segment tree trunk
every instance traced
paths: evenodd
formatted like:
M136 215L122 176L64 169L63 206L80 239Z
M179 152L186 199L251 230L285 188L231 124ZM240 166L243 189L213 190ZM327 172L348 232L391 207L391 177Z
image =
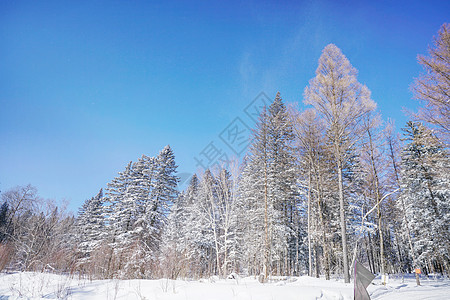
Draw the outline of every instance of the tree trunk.
M320 276L319 258L318 253L318 249L317 251L318 246L316 244L314 248L315 262L315 268L316 278L319 278Z
M265 161L264 166L265 166L264 173L265 178L264 191L265 217L265 239L264 260L264 272L265 280L269 279L268 278L269 272L269 250L270 252L269 245L269 236L268 215L268 197L267 199L268 190L267 183L268 185L267 178L267 161Z
M342 166L340 161L338 161L338 170L339 192L340 215L341 234L342 238L343 260L343 265L344 279L345 283L349 283L350 281L348 258L347 238L346 233L346 221L345 214L344 195L343 185L342 170Z
M322 178L320 174L318 174L318 178L316 187L317 189L317 196L318 212L322 230L322 245L324 253L324 258L325 262L324 263L326 280L330 280L330 263L329 252L328 243L326 237L326 229L322 208L322 188L321 186L322 182Z
M379 184L378 171L375 164L374 148L372 139L372 135L370 129L367 130L369 139L370 155L371 163L373 172L374 172L376 200L377 209L378 227L380 242L380 270L381 276L385 275L385 270L384 249L384 243L382 227L382 222L381 197L380 188ZM383 285L386 285L385 279L383 279Z
M308 209L307 223L308 231L308 258L309 268L308 275L312 277L312 262L311 243L311 168L309 168L308 177L308 195L307 193Z

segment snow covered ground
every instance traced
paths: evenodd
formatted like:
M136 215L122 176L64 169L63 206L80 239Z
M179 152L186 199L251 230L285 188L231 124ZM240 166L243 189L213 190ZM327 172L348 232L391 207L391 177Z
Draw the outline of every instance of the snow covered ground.
M133 299L198 300L248 299L257 300L320 299L353 299L353 284L344 284L341 279L328 281L305 276L288 278L280 281L261 284L254 278L242 278L238 280L219 280L215 278L197 281L169 280L99 280L91 281L84 279L72 278L68 276L43 273L18 273L10 274L0 273L0 300L11 299L81 299L85 300L94 299ZM399 278L391 278L387 286L380 285L380 279L375 279L368 289L372 299L393 299L397 300L416 299L450 299L450 280L437 278L429 279L422 278L422 286L417 287L413 277Z

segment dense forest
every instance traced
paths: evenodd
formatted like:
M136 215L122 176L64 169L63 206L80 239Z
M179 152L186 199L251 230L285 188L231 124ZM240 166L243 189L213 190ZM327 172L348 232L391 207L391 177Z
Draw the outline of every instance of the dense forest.
M215 275L224 277L233 272L258 276L263 281L275 275L337 276L349 283L351 266L356 259L375 273L403 273L421 269L423 273L450 273L450 161L449 152L450 130L450 24L443 24L426 56L419 56L419 62L425 70L412 82L412 91L422 106L398 132L392 120L383 120L368 87L358 82L356 70L337 46L330 44L323 49L315 75L304 90L304 103L308 108L302 111L284 102L279 92L270 105L262 110L252 136L248 152L241 161L232 161L220 168L208 169L191 177L185 191L178 190L177 167L172 149L168 145L153 157L144 155L128 165L96 195L84 203L75 217L68 214L63 207L39 197L36 188L30 185L2 191L0 205L0 269L68 272L98 278L197 278Z

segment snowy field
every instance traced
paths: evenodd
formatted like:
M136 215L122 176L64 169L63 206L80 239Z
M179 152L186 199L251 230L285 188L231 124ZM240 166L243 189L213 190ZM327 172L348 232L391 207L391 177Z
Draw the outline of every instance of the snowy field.
M169 280L99 280L91 281L84 279L72 278L67 276L43 273L18 273L10 274L0 273L0 300L11 299L81 299L85 300L94 299L132 299L201 300L245 299L260 300L317 299L353 299L353 285L334 280L328 281L305 276L288 278L280 281L261 284L254 278L242 278L238 280L219 280L215 278L197 281ZM414 277L403 278L391 278L387 286L382 286L378 277L368 289L372 299L393 299L397 300L416 299L450 299L450 280L437 278L422 278L422 286L416 287Z

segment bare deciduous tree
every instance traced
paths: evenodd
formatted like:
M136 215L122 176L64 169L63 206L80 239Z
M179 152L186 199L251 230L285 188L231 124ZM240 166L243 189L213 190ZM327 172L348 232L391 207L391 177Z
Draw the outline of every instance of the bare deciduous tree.
M304 95L304 103L311 105L317 110L318 114L322 117L327 129L327 135L334 157L338 179L341 235L342 240L344 277L346 282L350 281L349 271L347 241L345 207L343 173L344 166L349 158L349 150L353 148L360 136L361 130L360 125L362 117L369 112L375 109L376 105L371 99L369 89L357 81L357 72L343 54L339 48L332 44L330 44L325 47L319 60L319 65L316 71L316 77L310 80L309 85L305 90Z
M425 104L414 117L427 122L435 126L440 132L445 142L450 143L450 24L447 23L442 25L438 33L438 36L434 38L434 48L430 47L428 51L429 56L418 55L418 61L423 67L425 72L415 79L412 89L416 98Z

